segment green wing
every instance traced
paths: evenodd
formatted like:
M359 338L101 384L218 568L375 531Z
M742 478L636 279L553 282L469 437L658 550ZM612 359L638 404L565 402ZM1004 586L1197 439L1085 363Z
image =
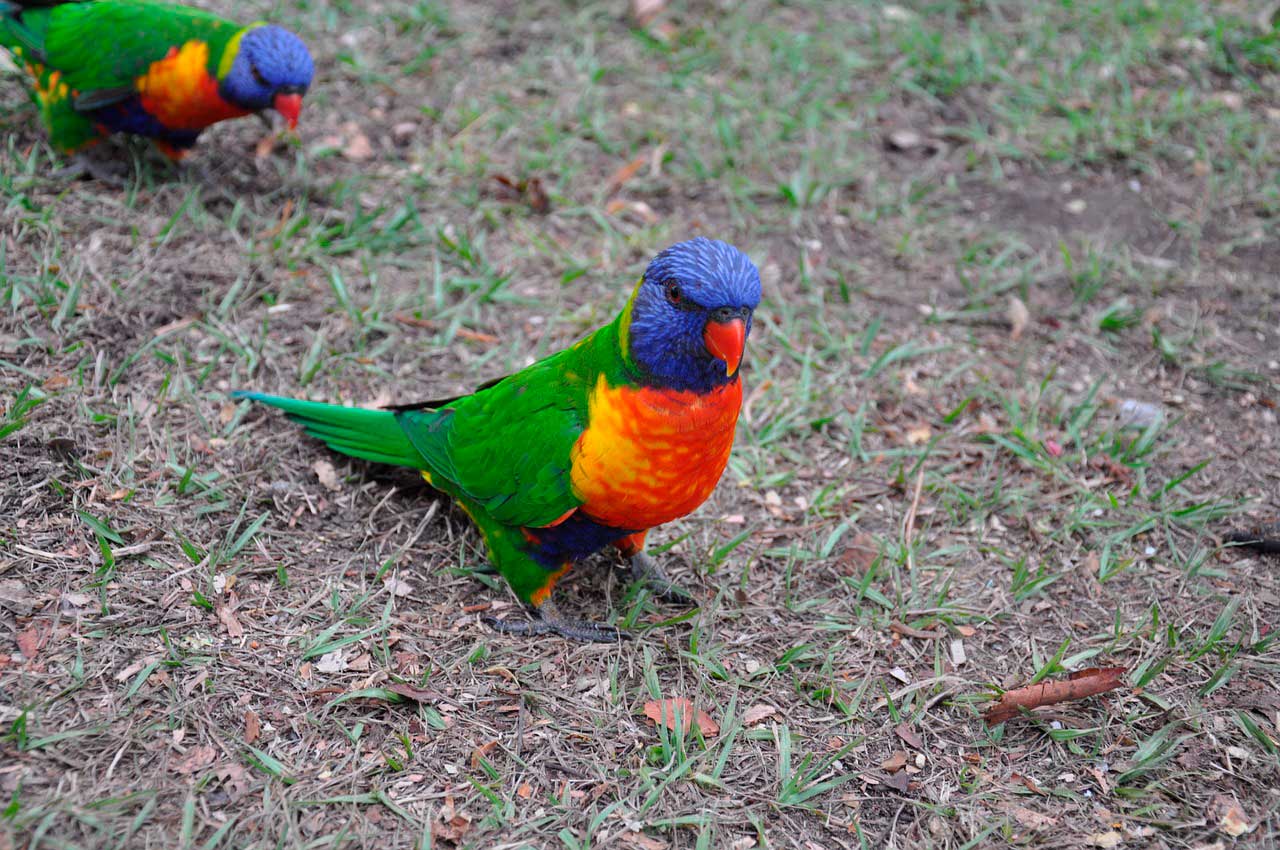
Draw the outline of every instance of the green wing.
M412 444L424 458L435 486L481 507L498 522L508 525L538 527L550 524L581 504L570 489L571 450L587 424L587 397L598 370L590 367L599 332L578 345L552 356L473 395L454 400L439 410L401 410L395 414Z
M30 8L4 18L0 25L0 45L21 47L26 53L62 75L62 81L80 94L76 104L81 109L97 108L134 93L136 80L154 62L165 57L169 50L193 39L209 43L211 59L220 57L223 47L240 26L198 9L143 0L98 0L94 2L71 2L44 8Z

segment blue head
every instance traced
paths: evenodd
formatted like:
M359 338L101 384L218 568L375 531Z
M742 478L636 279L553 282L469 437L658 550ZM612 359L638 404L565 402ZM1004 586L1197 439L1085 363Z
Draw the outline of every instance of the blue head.
M735 380L751 327L753 312L762 296L758 270L745 254L725 242L700 237L668 247L651 261L633 299L627 335L630 359L656 385L674 389L704 392Z
M303 96L311 83L314 72L314 63L307 48L298 36L276 25L258 25L246 29L239 38L237 46L234 40L227 50L234 55L223 57L220 78L220 94L227 101L243 109L254 111L275 108L287 121L291 129L296 127Z

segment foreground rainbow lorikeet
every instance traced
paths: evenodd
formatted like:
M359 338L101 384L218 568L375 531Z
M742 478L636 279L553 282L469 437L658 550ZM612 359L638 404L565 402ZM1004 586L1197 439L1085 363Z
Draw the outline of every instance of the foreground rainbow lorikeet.
M562 619L550 598L555 583L572 563L612 544L630 559L632 572L670 601L690 601L642 551L647 530L691 513L710 496L727 464L742 399L739 368L761 291L759 272L742 252L723 242L700 238L671 246L653 259L618 318L569 348L465 396L380 410L359 409L252 393L235 394L277 407L334 450L360 458L418 469L431 485L454 498L480 529L493 565L532 614L533 621L489 621L502 631L520 634L555 633L578 640L609 641L625 635L610 626Z
M166 156L178 160L195 144L201 131L216 122L274 108L295 128L304 94L312 81L314 66L307 48L297 36L277 26L259 23L242 26L197 9L147 0L0 0L0 45L8 49L31 77L31 93L55 147L72 154L115 131L149 137Z

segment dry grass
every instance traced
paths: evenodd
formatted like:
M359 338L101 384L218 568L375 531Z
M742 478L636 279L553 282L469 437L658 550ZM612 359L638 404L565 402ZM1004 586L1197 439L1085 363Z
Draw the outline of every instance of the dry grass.
M674 3L647 32L634 31L615 4L353 4L322 0L254 9L303 32L324 70L304 112L301 141L254 158L260 127L247 121L211 132L191 168L174 171L137 146L127 187L58 180L14 75L0 78L0 654L0 847L737 847L1207 846L1277 842L1279 587L1275 563L1221 547L1220 534L1280 514L1275 257L1277 54L1249 4L1141 3ZM747 366L750 395L730 469L709 505L652 537L702 607L689 615L652 603L603 561L577 569L564 584L564 608L630 626L640 639L617 647L495 636L478 617L513 608L464 518L408 474L333 457L278 418L227 401L233 387L384 404L455 393L564 345L611 316L652 251L698 232L737 242L759 262L767 293ZM1126 689L987 730L979 713L995 690L1097 664L1129 667ZM657 697L687 697L719 723L719 734L660 734L642 708ZM1163 414L1149 429L1124 427L1123 400L1150 402ZM550 212L493 179L539 178ZM1007 320L1012 296L1029 310L1020 336ZM422 703L396 697L396 683L426 688Z

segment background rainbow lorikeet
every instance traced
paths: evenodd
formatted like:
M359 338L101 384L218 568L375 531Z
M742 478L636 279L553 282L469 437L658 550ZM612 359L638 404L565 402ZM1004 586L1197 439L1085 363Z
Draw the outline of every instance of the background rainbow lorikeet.
M145 0L0 0L0 45L8 49L31 77L31 93L55 147L71 154L116 131L149 137L166 156L179 160L195 143L200 133L212 123L274 108L295 128L303 97L313 79L314 65L307 48L297 36L277 26L260 23L241 26L198 9Z
M554 584L572 563L612 544L631 560L632 572L669 600L689 600L642 551L648 530L692 512L712 493L727 463L742 400L739 368L762 289L757 269L741 251L723 242L698 238L672 246L654 257L619 317L569 348L466 396L376 411L250 393L236 395L278 407L335 450L359 458L418 469L431 485L453 497L480 529L493 564L534 617L533 621L489 621L500 630L522 634L555 633L578 640L617 640L623 634L610 626L562 619L550 598Z

